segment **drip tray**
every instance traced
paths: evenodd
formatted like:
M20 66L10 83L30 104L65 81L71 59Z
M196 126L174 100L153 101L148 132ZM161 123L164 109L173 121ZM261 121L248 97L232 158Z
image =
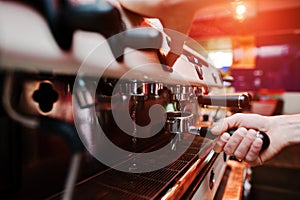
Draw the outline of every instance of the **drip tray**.
M115 200L124 199L134 200L155 199L162 196L164 192L174 184L190 166L200 157L207 156L198 154L202 146L201 152L203 152L203 146L207 146L204 152L208 153L211 146L209 145L203 145L208 141L200 137L195 137L192 143L180 158L166 167L152 172L142 173L128 173L115 170L111 168L98 174L91 178L78 184L75 188L73 196L73 199L92 199L110 200L117 199ZM61 199L57 195L54 199Z

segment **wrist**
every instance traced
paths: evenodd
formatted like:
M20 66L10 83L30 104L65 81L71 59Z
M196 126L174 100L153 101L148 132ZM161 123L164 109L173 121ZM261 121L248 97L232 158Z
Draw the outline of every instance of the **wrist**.
M274 129L277 131L278 130L279 131L278 136L281 135L283 136L283 141L284 146L287 146L300 143L300 114L297 114L293 115L286 115L276 116L274 117L275 121L273 121L274 125L274 126L278 127Z

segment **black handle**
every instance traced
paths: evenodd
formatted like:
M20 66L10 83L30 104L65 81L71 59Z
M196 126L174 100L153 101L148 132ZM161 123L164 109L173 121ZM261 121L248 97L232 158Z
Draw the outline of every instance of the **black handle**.
M155 50L155 51L161 48L162 44L163 37L160 31L154 28L150 27L137 27L139 28L128 29L128 30L108 39L108 42L114 56L119 62L123 60L123 56L124 50L127 47L140 50Z
M125 30L125 26L121 18L120 12L117 9L107 2L102 0L98 0L93 4L71 5L68 0L65 0L65 10L61 14L62 20L64 21L65 25L70 27L74 30L81 29L86 31L97 32L101 34L107 38L113 35Z
M198 97L198 103L203 105L222 106L227 107L231 107L246 108L250 106L251 99L251 95L248 93L236 93L238 94L233 93L235 94L217 95L202 95Z
M71 48L73 35L74 31L80 29L82 30L96 32L101 34L107 38L120 32L125 30L125 26L121 18L119 10L109 3L103 0L98 0L93 4L81 4L75 5L71 4L69 0L42 0L41 3L36 0L35 2L42 5L39 8L46 19L48 23L52 33L56 41L60 47L64 50L68 50Z
M64 50L69 50L71 47L74 30L82 30L100 33L102 35L107 38L112 52L117 61L123 61L124 48L128 47L136 49L151 49L156 50L161 48L162 44L162 34L156 29L149 27L144 27L132 29L125 31L126 29L125 25L122 20L119 10L109 3L103 0L98 0L93 4L72 5L68 0L60 0L56 1L50 0L42 0L42 13L45 17L49 25L55 39L59 46ZM110 37L115 35L115 37Z
M262 139L263 142L261 151L262 151L268 148L270 144L270 140L268 136L265 132L258 131L258 137ZM231 135L238 129L229 129L225 132L227 132Z

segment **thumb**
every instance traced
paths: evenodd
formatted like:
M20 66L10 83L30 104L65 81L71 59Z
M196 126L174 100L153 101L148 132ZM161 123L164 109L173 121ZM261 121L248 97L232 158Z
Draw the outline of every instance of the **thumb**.
M228 118L224 119L216 123L215 122L211 130L212 134L217 135L219 135L225 132L226 132L226 131L229 127L229 122L228 124L227 119Z
M237 128L241 126L242 126L243 120L243 119L247 117L247 115L245 114L237 113L233 115L232 115L221 120L214 124L212 129L211 130L212 133L216 135L222 134L222 133L227 131L230 128Z

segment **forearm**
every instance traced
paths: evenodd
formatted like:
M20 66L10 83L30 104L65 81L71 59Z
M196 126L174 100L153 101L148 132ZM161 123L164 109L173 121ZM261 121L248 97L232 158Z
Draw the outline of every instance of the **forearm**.
M272 125L270 126L274 127L275 131L279 131L281 133L277 133L283 136L283 141L284 139L285 146L287 146L300 143L300 114L295 114L293 115L288 115L274 116L272 121Z

